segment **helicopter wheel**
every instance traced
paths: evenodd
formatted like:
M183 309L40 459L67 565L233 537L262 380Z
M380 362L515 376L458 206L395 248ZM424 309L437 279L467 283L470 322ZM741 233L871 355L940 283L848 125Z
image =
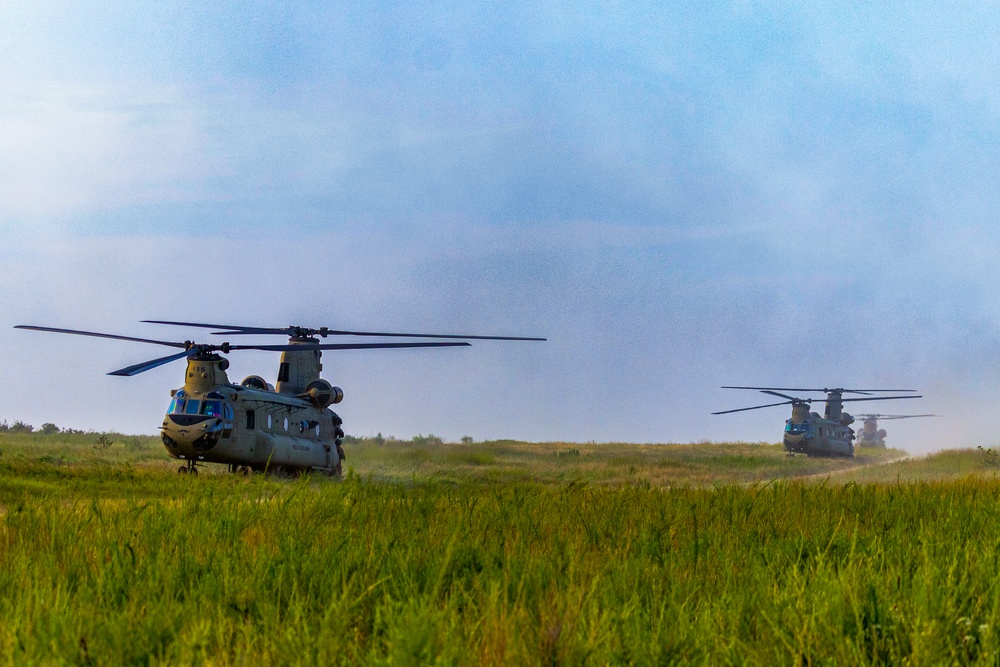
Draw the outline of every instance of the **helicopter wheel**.
M187 466L180 466L178 469L178 474L187 474L188 470Z

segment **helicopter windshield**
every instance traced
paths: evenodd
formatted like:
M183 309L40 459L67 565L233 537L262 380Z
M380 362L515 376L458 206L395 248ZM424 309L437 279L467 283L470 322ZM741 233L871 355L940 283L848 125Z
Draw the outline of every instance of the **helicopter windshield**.
M788 422L786 426L786 432L797 435L809 432L809 423L798 423Z

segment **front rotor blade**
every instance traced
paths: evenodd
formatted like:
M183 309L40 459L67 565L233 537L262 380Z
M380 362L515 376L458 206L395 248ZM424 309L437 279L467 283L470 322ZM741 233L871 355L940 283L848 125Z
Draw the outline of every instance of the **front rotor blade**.
M452 343L396 343L346 344L306 344L266 345L240 345L228 346L231 350L293 351L306 352L316 350L341 350L374 349L421 348L470 346L470 343L460 342Z
M803 400L792 396L784 394L769 390L761 390L761 393L772 395L794 401Z
M171 342L141 338L101 333L77 330L66 329L25 325L18 325L13 328L19 329L70 334L112 339L147 343L180 348L187 348L186 343Z
M713 415L718 415L738 412L778 406L783 405L792 404L797 401L784 401L784 402L737 409L710 413Z
M108 375L121 376L133 376L174 361L198 354L200 350L192 349L180 353L140 363L115 371L108 373Z
M281 328L273 328L245 327L237 325L212 324L188 322L149 320L142 320L143 323L152 323L177 326L186 326L200 328L223 329L228 331L217 333L264 333L285 334L287 329Z

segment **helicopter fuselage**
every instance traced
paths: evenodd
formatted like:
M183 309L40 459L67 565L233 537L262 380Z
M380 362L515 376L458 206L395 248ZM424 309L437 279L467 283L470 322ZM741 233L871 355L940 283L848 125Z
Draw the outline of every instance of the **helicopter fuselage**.
M886 448L886 443L885 436L887 435L886 431L878 428L878 420L870 417L863 420L863 426L858 432L858 442L859 446L871 448Z
M784 448L790 453L802 453L812 456L843 456L850 457L854 455L854 448L853 444L854 432L851 428L839 422L825 419L813 412L806 421L797 423L791 419L787 420L783 440Z
M229 363L215 354L190 358L184 388L171 392L172 400L160 428L162 440L170 457L194 463L219 463L251 470L320 470L339 476L342 457L342 421L336 413L326 407L326 403L339 401L340 390L318 398L299 392L306 387L297 387L295 375L286 365L279 373L279 387L284 383L285 393L277 392L259 376L250 376L240 384L230 383L225 371ZM313 357L314 351L287 352L281 363L293 366L304 357ZM309 364L307 379L318 378L318 353L315 364Z
M833 394L826 404L825 417L810 411L808 402L794 403L791 418L787 420L783 438L783 445L790 454L803 453L812 456L845 456L850 457L854 455L854 432L849 425L854 422L854 418L843 411L839 395Z

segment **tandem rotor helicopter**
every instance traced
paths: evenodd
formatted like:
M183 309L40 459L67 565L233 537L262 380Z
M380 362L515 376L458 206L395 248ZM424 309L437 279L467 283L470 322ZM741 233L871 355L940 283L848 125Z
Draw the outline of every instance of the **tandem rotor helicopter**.
M861 414L856 416L863 421L863 426L857 433L857 444L862 447L886 449L886 444L885 437L888 433L883 429L878 429L878 420L890 420L929 417L937 417L933 414L905 415Z
M227 464L231 472L293 472L315 470L340 478L344 461L342 419L328 407L342 401L343 391L320 377L322 351L470 346L469 340L540 341L547 339L531 337L365 332L294 326L274 328L149 320L145 323L215 329L212 335L286 335L289 343L276 345L239 345L165 341L78 330L22 325L14 328L130 341L178 348L182 351L113 371L108 375L133 376L183 358L188 361L184 387L171 391L171 404L160 427L162 440L170 457L186 461L177 472L197 475L197 466L206 463ZM256 374L247 377L238 385L230 382L226 373L230 361L219 355L241 350L282 351L275 386ZM330 336L385 337L452 339L447 342L320 343L319 339Z
M756 390L762 393L786 399L782 402L711 413L718 415L792 404L792 416L787 421L783 437L783 444L789 457L800 452L812 457L854 456L854 430L849 427L855 421L854 417L843 411L843 402L910 399L923 398L917 395L893 396L873 396L861 398L843 398L844 393L867 395L877 393L915 392L907 389L862 389L827 388L819 389L726 386L722 389ZM821 392L827 395L825 399L795 397L779 392ZM823 416L810 410L811 402L825 400L825 411Z

